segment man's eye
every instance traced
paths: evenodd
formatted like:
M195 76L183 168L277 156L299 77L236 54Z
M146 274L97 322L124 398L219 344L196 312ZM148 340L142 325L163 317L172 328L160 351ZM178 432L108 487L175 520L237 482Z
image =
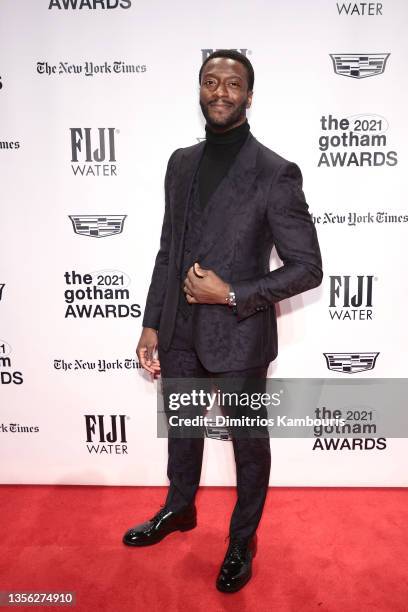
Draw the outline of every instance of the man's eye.
M231 85L235 87L238 87L239 85L239 83L237 82L230 82L230 86Z

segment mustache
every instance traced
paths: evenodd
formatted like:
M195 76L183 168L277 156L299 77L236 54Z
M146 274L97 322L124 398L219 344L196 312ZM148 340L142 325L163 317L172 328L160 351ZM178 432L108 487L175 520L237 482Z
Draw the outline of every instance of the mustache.
M211 101L207 104L208 106L212 105L221 104L230 106L234 106L232 105L234 104L228 101L218 100L214 100L212 101Z

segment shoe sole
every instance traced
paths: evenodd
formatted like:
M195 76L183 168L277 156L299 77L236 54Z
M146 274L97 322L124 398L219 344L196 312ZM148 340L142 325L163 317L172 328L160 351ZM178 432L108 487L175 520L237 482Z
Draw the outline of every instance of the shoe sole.
M166 537L172 533L177 531L184 532L194 529L197 525L197 520L191 523L178 528L173 529L169 531L162 536L158 539L155 539L151 541L139 542L130 542L126 541L124 536L122 541L125 545L130 546L137 547L150 546L160 542Z

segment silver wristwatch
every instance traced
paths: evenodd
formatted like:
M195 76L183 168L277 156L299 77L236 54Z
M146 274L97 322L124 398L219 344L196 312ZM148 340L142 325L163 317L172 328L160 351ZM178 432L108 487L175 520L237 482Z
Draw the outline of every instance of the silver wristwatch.
M236 306L236 299L235 292L231 289L229 292L228 297L226 297L226 301L229 307L234 307Z

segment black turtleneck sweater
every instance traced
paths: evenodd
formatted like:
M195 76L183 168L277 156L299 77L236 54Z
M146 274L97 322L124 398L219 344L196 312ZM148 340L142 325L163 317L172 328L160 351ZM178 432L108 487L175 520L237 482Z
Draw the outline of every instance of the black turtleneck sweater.
M199 173L199 196L200 204L203 209L225 175L245 141L250 129L249 123L246 119L242 124L223 133L219 133L212 131L210 127L206 125L205 129L206 133L206 142L204 152L200 162Z

